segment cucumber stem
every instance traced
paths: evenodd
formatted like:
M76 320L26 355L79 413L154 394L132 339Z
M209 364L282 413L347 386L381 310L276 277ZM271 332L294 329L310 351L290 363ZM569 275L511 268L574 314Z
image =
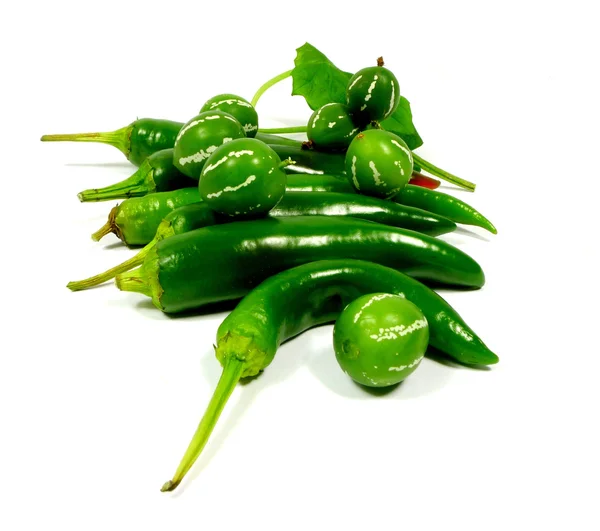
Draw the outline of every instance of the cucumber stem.
M90 142L107 144L117 148L129 159L130 149L130 137L132 126L128 126L109 132L73 133L75 134L59 134L43 135L40 140L44 142L70 141L73 142Z
M101 201L124 198L144 196L152 192L148 185L152 180L152 166L145 160L138 170L129 177L115 184L106 187L95 189L88 189L78 193L78 197L81 202Z
M123 291L127 291L140 293L152 298L152 289L147 277L144 273L142 267L140 267L131 271L117 275L115 281L117 288Z
M443 180L470 191L475 191L476 185L473 183L451 174L427 161L413 152L413 157L419 166L433 175Z
M102 273L82 280L68 282L67 287L73 291L85 290L103 283L116 277L116 275L129 271L134 268L141 265L151 249L155 246L158 240L155 238L134 256L120 264Z
M266 134L271 134L294 133L306 133L308 127L304 125L305 126L294 126L278 128L271 128L259 129L260 132Z
M255 107L261 96L271 87L281 81L289 77L291 77L293 70L291 69L278 75L264 83L257 91L251 100L251 104Z
M122 239L121 229L116 225L116 218L118 211L118 205L112 208L110 212L108 217L108 221L97 231L92 234L92 238L94 241L98 241L108 234L113 233L120 239Z
M244 362L236 357L232 356L225 359L222 373L213 395L193 437L172 479L168 481L162 486L161 491L166 492L174 490L180 483L201 453L207 442L229 398L240 379L244 369Z

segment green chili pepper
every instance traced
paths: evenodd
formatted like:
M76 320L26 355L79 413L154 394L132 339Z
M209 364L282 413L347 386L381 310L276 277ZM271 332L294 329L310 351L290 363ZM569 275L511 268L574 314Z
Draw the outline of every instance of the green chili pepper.
M324 259L369 257L371 261L396 268L416 278L445 285L479 288L484 284L484 274L478 263L456 247L430 236L397 227L391 227L359 219L321 216L299 216L236 222L199 229L162 240L149 252L140 268L117 276L116 283L121 290L137 291L152 298L156 307L167 313L174 313L196 308L210 303L240 298L265 278L287 268L311 261Z
M353 194L342 194L323 192L292 192L286 194L275 208L270 211L269 216L274 217L305 216L310 215L343 216L363 219L386 225L400 227L435 236L453 231L456 227L455 223L445 218L421 210L391 202ZM74 291L88 289L114 278L117 274L125 272L141 265L148 254L158 241L180 234L204 227L231 222L231 218L218 214L202 201L178 208L169 213L159 224L153 239L132 258L102 273L83 280L68 282L67 287Z
M190 187L168 192L163 192L127 199L112 209L109 214L107 223L92 235L92 240L97 241L112 232L128 246L146 245L154 237L157 227L168 213L182 206L199 201L199 193L197 187Z
M106 144L115 147L121 151L131 163L139 167L148 156L158 151L174 147L175 140L184 123L170 120L151 118L143 118L135 121L126 126L111 132L102 132L42 135L41 140L45 142L56 141L87 142ZM277 135L259 133L255 137L269 144L273 143L297 146L300 142Z
M431 345L462 363L480 365L497 364L498 358L469 327L455 310L440 296L416 280L396 270L370 262L359 260L325 260L305 264L282 272L265 280L246 296L224 320L217 331L216 355L224 370L213 396L192 440L172 479L164 484L161 490L170 491L175 489L200 455L230 395L240 378L254 375L265 369L272 361L280 344L313 327L335 321L345 306L360 296L368 293L381 292L402 295L421 309L429 324L429 341Z
M177 135L183 124L175 121L147 118L139 119L124 127L111 132L103 132L45 135L41 137L41 141L64 141L85 142L104 143L115 147L121 151L129 161L139 167L146 158L155 152L173 147Z
M409 206L422 209L440 215L458 223L482 227L496 235L497 231L492 223L474 208L454 196L422 187L408 184L395 196L390 200ZM326 191L342 193L354 193L354 189L344 175L304 175L296 174L287 176L287 191Z
M173 162L173 148L168 148L152 154L144 161L136 172L128 178L118 183L102 188L84 190L77 195L81 202L102 201L122 198L139 197L158 192L172 191L183 188L196 186L197 182L181 173L175 166Z

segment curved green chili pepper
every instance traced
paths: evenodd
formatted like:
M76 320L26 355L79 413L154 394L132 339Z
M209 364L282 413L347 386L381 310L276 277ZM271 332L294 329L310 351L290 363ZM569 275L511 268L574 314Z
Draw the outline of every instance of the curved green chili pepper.
M498 358L469 327L456 311L440 296L416 280L396 270L363 260L325 260L309 263L289 269L267 279L251 291L223 321L217 332L216 356L223 368L222 375L204 416L173 478L162 486L162 491L174 490L195 462L207 442L230 395L240 378L256 375L271 363L281 343L290 339L310 328L334 321L346 305L362 295L378 292L402 295L421 309L429 324L429 344L462 363L478 365L497 364Z
M479 288L485 283L484 273L476 261L461 250L439 239L412 231L353 218L318 216L298 216L238 222L203 228L162 240L149 252L140 268L117 276L115 281L120 289L139 292L152 298L156 307L169 314L197 308L210 303L240 298L264 279L285 269L311 261L340 258L367 258L374 262L393 267L419 279L445 285Z
M317 215L354 217L392 226L402 227L435 236L453 231L456 227L455 223L445 218L421 210L391 202L353 194L340 194L324 192L292 192L286 194L276 207L270 211L269 216L274 217ZM86 279L67 283L67 288L76 291L90 288L114 278L118 274L128 271L142 264L145 258L158 241L203 227L232 222L231 218L217 214L206 203L198 202L178 208L169 213L159 224L153 239L132 258L102 273Z
M483 228L494 234L498 234L495 226L477 210L461 200L451 195L419 186L408 184L395 196L390 200L406 205L422 209L445 217L457 223L478 226ZM341 193L352 193L356 192L344 175L304 175L296 174L287 176L287 191L325 191Z
M102 188L85 190L79 193L78 197L82 202L101 201L123 198L138 197L158 192L171 191L187 187L197 186L197 182L181 173L175 166L173 162L173 148L169 148L154 153L147 157L135 173L128 178L118 183Z

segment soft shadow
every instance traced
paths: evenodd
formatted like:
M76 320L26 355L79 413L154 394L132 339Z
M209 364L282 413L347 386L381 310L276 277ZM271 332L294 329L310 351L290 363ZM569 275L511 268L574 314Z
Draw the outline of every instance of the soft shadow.
M429 279L416 278L421 282L432 290L444 292L463 292L476 291L482 289L482 287L472 286L456 285Z
M110 251L117 249L124 249L129 248L120 240L110 243L104 245L102 249Z
M135 166L128 162L111 162L97 163L84 162L80 163L66 163L65 166L76 167L114 167L131 168Z
M235 402L227 405L223 416L217 424L208 444L182 484L195 481L198 477L214 459L220 450L224 442L234 431L237 425L255 401L258 394L268 386L280 383L291 376L303 363L301 359L287 363L278 363L274 361L266 370L268 374L262 372L255 376L242 379L238 384L242 389ZM201 373L214 389L221 375L222 369L220 363L215 359L214 351L206 350L201 359L202 368ZM210 396L206 396L206 405L210 399Z
M140 299L135 305L136 309L143 310L152 310L156 312L159 312L158 315L164 316L165 314L156 308L153 303L151 298L145 298L147 297Z
M490 238L483 236L477 232L466 228L462 226L457 226L456 230L454 232L457 234L465 235L479 240L488 242L491 241Z
M399 382L399 383L384 387L372 387L363 385L356 382L353 382L357 387L367 394L378 397L387 395L393 392L400 386L401 386L403 382Z
M308 363L308 368L319 381L337 395L347 398L367 400L373 398L386 397L397 400L408 400L435 393L446 386L452 376L452 372L435 364L427 363L427 359L406 380L393 386L382 388L369 387L358 384L342 371L337 362L332 344L326 343L314 348Z
M215 459L227 437L231 436L235 429L238 423L252 405L261 387L257 382L253 381L246 384L243 391L243 396L239 396L235 404L228 404L225 409L223 416L217 424L207 444L195 463L186 476L181 486L181 490L185 490L185 484L194 482ZM208 404L208 397L206 403Z
M166 316L172 319L182 319L194 317L198 317L217 314L221 313L230 312L234 309L239 301L239 299L223 301L207 304L199 308L187 310L182 312L174 313L165 313Z

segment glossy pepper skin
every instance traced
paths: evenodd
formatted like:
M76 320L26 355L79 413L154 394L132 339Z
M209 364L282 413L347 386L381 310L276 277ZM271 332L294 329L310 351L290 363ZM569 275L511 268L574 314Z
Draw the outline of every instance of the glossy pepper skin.
M91 236L93 240L98 241L107 234L113 233L127 245L132 246L146 245L153 239L158 226L165 216L175 209L199 200L199 194L196 187L192 187L168 192L163 192L127 199L115 207L110 211L107 223Z
M274 217L315 215L355 217L391 226L397 226L435 236L453 231L457 227L452 221L414 208L357 195L322 192L292 192L285 195L278 205L270 211L269 216ZM73 291L87 289L107 281L119 274L140 266L147 255L157 242L169 237L205 227L232 222L232 218L217 213L205 203L201 201L183 206L172 211L161 221L152 240L132 258L102 273L82 280L70 282L66 286Z
M343 258L352 259L367 258L371 261L395 268L421 280L445 285L478 288L485 284L484 274L478 263L469 256L455 247L436 238L405 229L390 227L359 219L319 216L298 216L237 222L199 229L163 240L150 252L139 269L117 276L116 282L120 289L140 292L152 297L154 304L165 313L174 313L200 307L210 303L240 298L266 278L285 269L315 260Z
M128 159L137 166L141 165L149 156L159 151L173 147L176 138L182 125L181 123L175 121L165 120L158 120L146 118L138 120L132 124L131 134L129 138L130 148Z
M456 227L455 223L448 219L419 209L393 202L356 194L350 194L327 192L288 192L274 209L268 214L273 217L310 216L337 216L358 218L389 226L404 228L432 236L436 236L454 231Z
M498 358L483 342L452 307L438 294L417 280L397 270L364 260L345 259L315 261L283 271L265 280L241 300L218 328L216 355L222 365L227 357L245 354L239 348L245 337L261 355L250 363L245 375L255 374L268 366L273 359L280 344L310 328L335 321L347 304L363 295L378 292L402 295L421 309L429 324L430 332L429 344L457 361L467 364L493 364L498 362Z
M388 225L401 227L432 235L444 234L455 230L456 224L447 218L421 209L350 193L295 193L297 188L288 189L281 202L268 214L273 217L311 215L350 216L365 219ZM111 210L108 221L93 237L96 241L111 232L128 245L145 245L151 242L164 217L181 207L203 201L197 187L189 187L177 190L128 199ZM204 212L207 206L198 209L192 208L174 214L180 220L185 220L186 227L197 227L233 221L228 217L213 215L211 223L207 223L208 214Z
M115 184L101 188L84 190L77 195L81 202L101 201L142 196L159 192L171 191L183 188L196 186L197 182L182 174L175 166L173 162L173 147L152 154L145 160L135 173L128 178Z
M395 196L390 200L398 203L428 211L447 218L457 223L479 226L496 235L497 231L492 223L474 208L463 201L451 195L417 186L408 184ZM287 176L287 191L325 191L341 193L354 193L355 191L344 175L306 175L296 174Z

